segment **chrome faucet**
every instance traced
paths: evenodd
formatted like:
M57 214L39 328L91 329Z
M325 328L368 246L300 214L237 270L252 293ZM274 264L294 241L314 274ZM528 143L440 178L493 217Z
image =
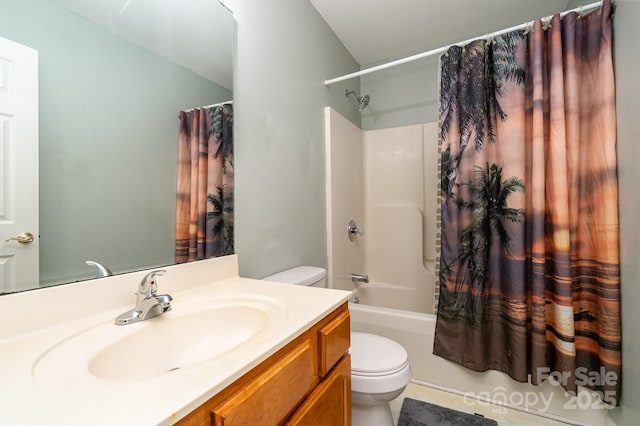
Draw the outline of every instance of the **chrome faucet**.
M96 268L96 277L98 278L105 277L113 275L111 271L105 266L98 262L90 260L86 260L85 263L90 266L92 266Z
M125 325L145 320L165 313L172 309L170 303L173 299L169 294L157 295L157 277L165 274L166 270L154 270L146 275L140 283L136 295L136 306L132 309L118 316L115 320L115 324L120 325Z
M351 276L352 283L353 282L369 283L369 280L368 275L364 275L352 273Z

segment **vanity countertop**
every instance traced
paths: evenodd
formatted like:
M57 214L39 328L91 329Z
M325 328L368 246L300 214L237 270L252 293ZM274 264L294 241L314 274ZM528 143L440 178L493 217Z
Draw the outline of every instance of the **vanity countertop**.
M351 292L274 283L237 277L237 258L232 256L222 260L212 259L193 267L206 272L207 264L229 272L209 274L210 283L200 273L188 272L188 266L167 267L167 289L159 282L159 293L169 292L173 297L173 309L164 315L136 324L121 326L113 325L113 319L123 311L132 307L132 294L142 273L130 274L92 285L111 285L116 293L128 288L127 304L118 304L126 299L107 300L105 310L71 319L67 311L74 305L60 301L60 315L52 314L51 322L34 321L28 326L14 326L15 332L6 332L13 327L9 321L20 322L20 317L10 317L26 307L28 296L20 296L9 305L11 296L0 297L0 317L4 331L0 337L0 425L166 425L173 424L284 346L323 317L348 300ZM95 348L91 343L76 347L69 355L69 365L52 368L46 364L47 356L53 350L59 350L78 336L93 330L107 330L107 339L117 340L136 331L136 326L153 327L181 316L196 303L200 306L217 303L230 297L239 300L246 296L250 301L262 298L277 308L268 333L217 358L196 363L188 367L147 377L108 379L93 376L87 367L95 357ZM136 357L153 357L158 350L131 346L131 358L117 360L125 365ZM32 295L30 315L38 315L37 307L43 297L40 290ZM60 291L67 297L75 292L68 288L49 293L49 297L60 297ZM180 282L179 276L186 277L190 275L199 277L190 286ZM98 346L104 343L94 337Z

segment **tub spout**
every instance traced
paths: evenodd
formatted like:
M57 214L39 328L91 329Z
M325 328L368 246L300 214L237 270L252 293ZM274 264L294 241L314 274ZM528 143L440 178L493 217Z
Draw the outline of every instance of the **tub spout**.
M364 275L352 273L351 276L351 278L352 282L356 283L357 282L365 283L369 283L369 280L368 275Z

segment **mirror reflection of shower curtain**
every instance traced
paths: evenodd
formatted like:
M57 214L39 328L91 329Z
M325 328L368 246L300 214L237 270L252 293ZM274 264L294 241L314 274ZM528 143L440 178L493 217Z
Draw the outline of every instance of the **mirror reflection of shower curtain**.
M230 254L234 253L234 224L233 143L233 109L231 103L209 108L199 108L180 112L177 195L176 212L176 262L181 263Z

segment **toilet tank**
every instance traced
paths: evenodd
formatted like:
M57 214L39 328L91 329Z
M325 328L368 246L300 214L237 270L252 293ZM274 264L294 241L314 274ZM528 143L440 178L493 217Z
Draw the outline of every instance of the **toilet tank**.
M326 271L324 268L309 266L301 266L293 268L262 278L264 280L283 283L326 288Z

